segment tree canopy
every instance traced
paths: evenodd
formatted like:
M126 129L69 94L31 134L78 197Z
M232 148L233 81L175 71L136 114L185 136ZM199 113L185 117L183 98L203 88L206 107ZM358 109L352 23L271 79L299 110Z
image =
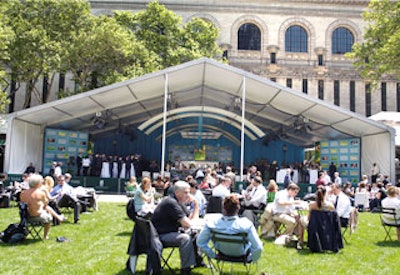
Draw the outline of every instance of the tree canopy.
M200 18L195 18L182 25L182 18L175 14L164 6L159 4L157 0L149 3L146 9L133 14L125 12L117 12L115 16L120 23L132 30L138 40L143 41L145 47L157 56L158 69L162 69L202 57L207 57L214 58L221 55L222 52L216 41L219 35L219 31L212 23Z
M76 85L73 91L65 90L59 91L58 98L87 91L99 87L121 81L204 56L209 57L220 56L221 52L216 42L219 32L210 22L196 18L182 25L182 18L167 9L156 1L149 3L146 9L133 14L129 12L116 12L111 16L95 16L91 14L89 2L85 0L5 0L0 3L0 68L6 73L0 76L8 85L10 98L19 91L24 91L25 101L23 108L30 108L32 97L43 104L49 100L51 91L56 91L53 87L55 76L61 73L72 73ZM41 93L38 83L42 80L47 87L47 93ZM18 89L22 84L26 84L26 89ZM6 103L0 98L0 104L4 107Z
M369 5L367 10L363 14L364 20L369 23L363 36L364 40L362 43L358 43L353 46L353 51L346 56L355 59L355 66L361 70L362 76L373 84L378 83L381 78L389 75L393 75L398 79L400 75L400 1L382 0L372 0Z
M3 62L7 62L9 59L9 44L12 37L12 32L10 28L5 24L5 18L4 14L5 6L5 2L0 2L0 59ZM0 113L5 113L5 106L10 102L7 98L7 94L6 90L7 84L4 77L6 73L0 65Z

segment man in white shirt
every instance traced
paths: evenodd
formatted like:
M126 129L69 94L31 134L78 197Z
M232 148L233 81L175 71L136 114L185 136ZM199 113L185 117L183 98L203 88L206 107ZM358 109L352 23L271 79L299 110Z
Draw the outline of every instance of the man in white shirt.
M274 202L274 207L272 212L273 216L273 220L286 225L286 229L285 234L292 235L297 224L299 220L299 216L295 208L295 206L301 204L301 200L294 200L300 189L298 185L291 183L287 188L280 191L276 194Z
M83 174L85 176L89 175L88 174L88 173L90 166L91 162L89 157L88 156L84 156L82 160Z
M259 175L253 178L253 179L247 189L243 193L243 200L241 208L239 213L244 217L248 218L252 222L257 229L259 225L257 213L256 214L257 210L264 210L266 204L267 192L265 188L262 183L262 179Z
M266 198L267 192L264 186L263 186L261 177L257 176L252 179L251 183L245 191L243 191L244 200L242 206L246 209L259 209L262 204L266 205Z
M342 180L340 176L339 177L339 172L335 172L334 175L334 183L336 183L340 185L342 185Z
M342 188L340 184L335 183L331 186L333 194L337 197L336 198L334 204L335 207L339 217L340 217L341 226L345 228L348 224L348 221L350 216L351 208L351 204L350 200L348 196L342 192L341 188Z
M60 162L59 161L56 165L54 172L54 176L56 180L59 176L63 175L62 174L62 167L61 169L62 163Z
M222 180L222 182L212 189L212 196L216 197L220 197L223 199L231 193L230 188L230 187L232 183L230 178L226 176Z

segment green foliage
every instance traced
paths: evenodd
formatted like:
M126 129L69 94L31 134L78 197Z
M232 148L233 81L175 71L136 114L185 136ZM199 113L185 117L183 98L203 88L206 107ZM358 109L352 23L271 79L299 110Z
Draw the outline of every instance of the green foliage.
M29 107L33 95L40 102L47 102L50 92L43 99L40 91L35 88L40 79L46 76L48 80L47 91L52 91L53 80L58 73L71 72L77 85L76 91L62 90L56 95L60 98L131 78L204 56L211 57L219 56L221 52L216 42L218 31L212 24L201 19L195 18L185 25L181 25L182 18L167 9L156 1L149 3L147 9L134 14L127 12L116 12L114 16L95 16L91 14L88 0L6 0L0 13L0 48L2 67L11 73L5 76L9 84L12 78L17 83L15 92L11 90L10 94L16 93L21 83L28 83L25 95L24 109ZM9 36L6 29L12 30ZM2 99L0 94L0 105Z
M134 222L127 220L124 203L99 203L99 210L88 214L82 214L78 225L73 224L70 219L59 226L52 227L50 233L50 240L42 242L28 238L23 244L15 245L0 244L1 258L1 274L130 274L125 270L126 254ZM338 253L310 253L307 248L299 252L295 249L275 245L272 241L264 241L264 251L257 265L258 272L251 272L258 275L262 271L270 275L291 274L305 275L310 274L347 274L352 275L363 274L396 274L400 252L400 243L396 241L383 241L385 235L379 219L379 214L360 213L359 228L350 236L346 236L350 244L345 244L345 248ZM4 230L8 224L18 222L18 207L11 208L0 208L0 230ZM168 263L179 273L180 259L177 249ZM144 275L146 256L140 256L137 270ZM233 274L244 274L244 266L237 264L232 266ZM193 274L210 274L211 270L204 268L195 268ZM73 241L61 243L55 241L56 236L64 236ZM391 238L396 239L396 230L392 230ZM230 266L225 266L229 274Z
M212 23L199 18L193 19L182 27L182 18L158 3L158 1L154 1L149 3L146 9L137 13L132 18L124 14L117 14L119 21L126 26L131 28L138 39L144 43L146 48L157 56L158 68L162 69L202 57L216 57L222 53L216 42L219 32Z
M32 92L40 102L42 102L39 91L36 90L35 86L39 79L44 76L48 76L50 80L54 79L54 74L64 70L63 66L68 58L69 49L72 47L70 37L81 29L90 15L90 8L88 4L85 0L30 0L24 1L10 0L6 13L9 27L13 30L14 36L10 48L10 61L5 64L13 74L14 80L18 83L24 82L30 84L27 88L24 108L29 106ZM48 89L50 92L52 83L50 81ZM43 102L47 102L48 97L43 100Z
M400 74L400 51L398 46L400 42L400 2L388 0L372 0L369 5L367 10L363 14L364 21L368 22L368 26L363 36L364 40L362 43L358 43L353 46L353 52L347 54L348 57L355 59L355 66L361 70L363 77L375 84L386 75L393 75L399 78Z
M6 7L6 1L0 3L0 59L3 63L9 61L9 45L13 35L11 30L6 24L5 20L4 11ZM5 112L6 105L10 102L7 97L7 93L4 91L7 86L7 83L4 77L6 75L4 66L0 66L0 114Z
M222 50L221 49L216 42L219 35L219 30L214 26L212 22L209 22L201 18L192 18L184 27L183 44L185 48L189 49L193 49L193 55L198 55L194 58L203 57L216 58L222 54Z
M86 91L94 88L113 83L137 76L154 70L153 59L154 59L141 42L136 39L132 32L122 26L112 17L103 16L97 17L92 16L90 23L85 30L73 35L72 40L73 47L70 50L67 70L72 71L74 75L75 81L80 85L80 91ZM97 83L93 83L92 80L95 74Z

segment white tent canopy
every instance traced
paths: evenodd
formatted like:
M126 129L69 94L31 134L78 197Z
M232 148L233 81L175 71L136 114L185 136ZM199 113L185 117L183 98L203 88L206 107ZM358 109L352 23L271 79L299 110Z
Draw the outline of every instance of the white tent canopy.
M242 88L246 90L244 132L251 139L282 139L286 142L305 147L312 146L316 141L344 139L357 137L361 139L361 173L369 174L372 162L380 163L382 172L394 178L394 130L390 127L339 107L309 96L250 73L206 58L202 58L163 70L59 100L10 114L7 135L7 144L5 162L6 171L10 173L20 173L30 162L41 163L43 148L43 134L46 127L88 132L94 136L115 130L122 126L132 126L149 133L162 126L165 89L168 91L168 107L167 117L169 121L186 117L204 115L229 123L234 127L240 127ZM92 123L97 112L105 121L104 127L98 128Z

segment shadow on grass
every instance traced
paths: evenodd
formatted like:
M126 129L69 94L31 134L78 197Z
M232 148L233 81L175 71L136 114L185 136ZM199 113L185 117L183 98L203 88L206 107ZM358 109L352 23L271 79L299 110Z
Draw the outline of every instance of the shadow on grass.
M329 254L333 255L338 254L343 250L339 250L338 252L328 251L330 250L325 250L321 252L313 252L307 247L305 247L301 250L297 250L298 254L299 255L303 256L316 255L324 255Z
M162 272L163 275L169 275L176 274L180 274L180 270L176 269L173 269L174 273L173 273L169 270L165 270L165 268ZM117 275L125 275L132 274L131 272L126 269L124 269L112 274ZM144 275L146 274L145 270L136 270L134 274ZM204 274L204 272L199 273L194 270L193 269L191 273L194 275L195 274Z
M390 241L382 241L376 242L376 245L382 247L396 247L396 248L400 247L400 242L396 240L392 241L388 240Z
M112 274L116 275L122 275L133 274L126 269L122 269L124 270L121 270L115 273ZM144 274L144 271L143 273L135 272L135 274Z
M39 243L43 241L42 240L36 239L32 239L28 238L30 239L26 239L20 242L14 243L6 243L0 242L0 247L13 246L25 246L30 245L35 243Z
M131 231L124 231L126 232L121 232L115 235L121 237L125 237L129 236L130 237L132 233Z

